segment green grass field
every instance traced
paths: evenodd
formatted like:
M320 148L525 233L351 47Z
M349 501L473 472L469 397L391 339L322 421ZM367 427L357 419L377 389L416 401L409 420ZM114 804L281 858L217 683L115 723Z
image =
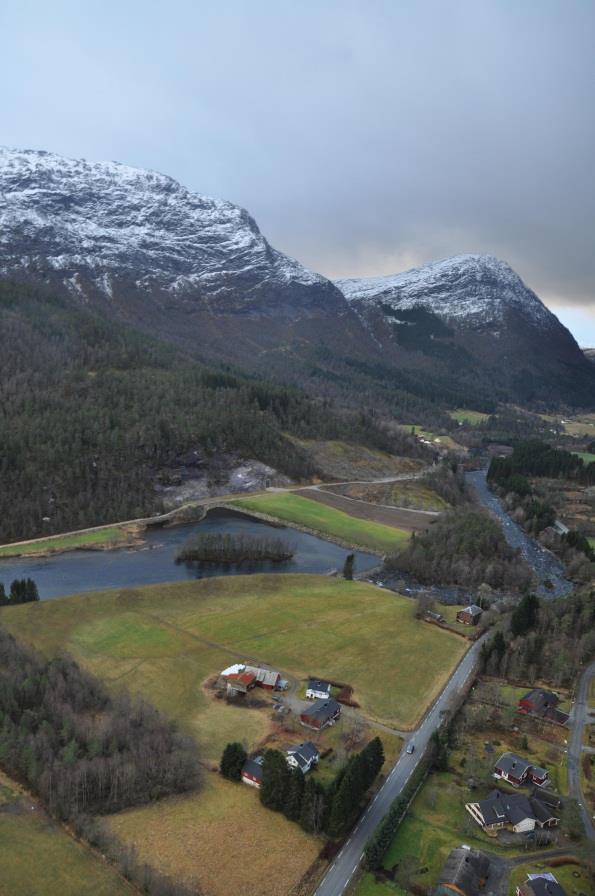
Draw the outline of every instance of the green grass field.
M323 504L295 494L273 493L255 497L236 499L228 502L233 506L247 510L265 514L283 521L306 527L319 533L337 539L350 546L357 546L377 552L392 552L410 536L409 531L353 517L348 514Z
M346 682L355 688L355 696L369 716L403 729L412 726L438 692L466 648L464 640L414 619L412 601L363 583L310 575L254 575L217 578L68 597L0 611L0 624L47 653L67 649L80 663L114 686L124 685L196 731L209 756L218 757L221 744L244 726L259 728L261 714L244 709L215 703L201 690L201 682L242 655L266 662L301 680L311 674Z
M448 412L449 416L458 422L474 426L479 424L489 418L489 414L477 411L461 409L457 409Z
M129 541L129 535L125 530L118 527L110 527L96 531L76 533L60 536L50 537L19 545L7 545L0 547L0 557L18 556L36 553L72 550L73 549Z
M571 452L582 459L585 464L589 464L595 462L595 454L588 452Z
M132 896L136 891L122 880L114 870L88 849L73 839L58 825L49 819L40 808L14 790L7 778L0 774L0 892L1 896L84 896Z
M271 731L271 710L228 705L203 688L204 681L243 655L267 662L300 680L311 673L351 683L364 712L402 727L413 724L440 688L466 647L464 640L414 620L412 601L363 583L310 575L258 575L229 577L88 594L0 610L0 624L49 655L63 649L116 690L121 687L142 695L196 736L207 764L217 763L226 742L240 739L251 750ZM261 896L288 896L315 861L322 843L282 817L263 808L256 793L244 785L231 784L207 770L202 791L115 815L109 821L117 835L136 847L140 858L189 883L199 880L209 896L227 896L229 892L257 893ZM347 715L322 738L339 753L343 727L350 723ZM400 745L398 738L387 735L387 755L394 757ZM255 829L268 848L259 850L254 840ZM296 725L294 736L303 739L303 730Z

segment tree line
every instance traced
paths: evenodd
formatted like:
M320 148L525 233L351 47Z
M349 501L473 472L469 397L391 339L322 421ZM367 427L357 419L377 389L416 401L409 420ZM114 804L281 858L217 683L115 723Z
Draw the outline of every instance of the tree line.
M591 586L577 591L565 599L552 601L540 601L532 594L525 595L511 615L506 627L497 631L491 641L482 648L482 660L485 671L491 675L504 677L513 681L546 681L555 686L568 686L573 684L582 667L595 656L595 591Z
M9 775L23 782L40 797L50 813L61 820L71 820L82 814L103 814L146 803L168 795L194 789L199 784L199 765L197 749L193 740L183 735L151 706L143 702L132 702L127 695L111 697L100 682L80 669L73 660L63 657L48 660L21 645L10 635L0 629L0 765Z
M497 522L488 514L482 510L462 506L441 516L427 531L420 534L414 533L405 548L397 554L387 558L385 565L386 573L407 572L422 584L453 585L468 587L476 587L485 582L494 589L522 591L528 588L532 580L532 572L521 556L520 551L509 546Z
M176 555L176 562L199 562L221 564L239 564L247 562L257 562L270 561L279 562L291 559L294 554L294 549L286 540L276 537L260 536L237 533L205 533L194 536L185 543Z
M0 607L9 606L13 606L26 603L39 601L39 596L37 586L34 580L30 578L16 579L11 582L9 593L6 593L4 584L0 581Z
M328 785L319 782L313 774L305 778L300 769L289 768L285 754L275 749L266 749L262 766L262 784L260 790L261 803L271 810L281 812L289 819L298 823L305 831L318 834L325 833L330 837L337 838L344 836L352 826L360 812L364 797L379 774L384 762L384 751L381 739L376 737L359 752L352 756ZM231 780L240 781L242 768L247 758L246 752L240 743L231 743L225 748L220 765L221 774Z

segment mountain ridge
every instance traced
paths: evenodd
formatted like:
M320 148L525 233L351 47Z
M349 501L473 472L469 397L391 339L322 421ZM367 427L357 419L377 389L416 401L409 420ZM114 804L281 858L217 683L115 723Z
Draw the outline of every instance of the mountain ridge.
M592 367L569 333L509 266L491 256L461 255L390 277L332 282L271 247L246 209L190 191L168 176L118 163L71 160L43 151L0 149L0 275L61 291L74 303L176 344L208 361L227 362L289 382L296 382L319 394L346 394L390 405L394 391L411 392L426 400L512 401L589 404L595 392Z

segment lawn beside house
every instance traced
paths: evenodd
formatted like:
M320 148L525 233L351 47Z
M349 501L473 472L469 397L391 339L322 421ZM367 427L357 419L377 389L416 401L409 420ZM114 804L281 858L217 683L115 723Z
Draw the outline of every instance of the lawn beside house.
M595 896L595 887L582 867L575 864L570 864L554 867L546 861L529 863L514 868L511 873L509 891L510 896L514 896L518 885L526 881L528 874L537 874L547 872L552 873L565 890L567 896Z
M383 554L394 550L410 537L410 531L354 517L342 511L299 495L288 493L270 493L265 495L235 499L228 502L231 506L261 514L309 529L318 534L336 539L347 546L356 546Z

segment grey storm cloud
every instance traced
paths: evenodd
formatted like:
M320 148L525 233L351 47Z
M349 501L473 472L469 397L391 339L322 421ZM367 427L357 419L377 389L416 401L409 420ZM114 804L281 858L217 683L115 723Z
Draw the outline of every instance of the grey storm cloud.
M329 277L389 273L424 261L462 252L490 252L508 260L543 298L558 309L568 305L595 316L595 112L595 4L586 0L441 0L253 0L83 3L24 0L18 4L1 4L0 25L4 39L0 65L2 108L0 143L96 159L113 159L166 172L199 192L227 198L248 208L273 244Z

